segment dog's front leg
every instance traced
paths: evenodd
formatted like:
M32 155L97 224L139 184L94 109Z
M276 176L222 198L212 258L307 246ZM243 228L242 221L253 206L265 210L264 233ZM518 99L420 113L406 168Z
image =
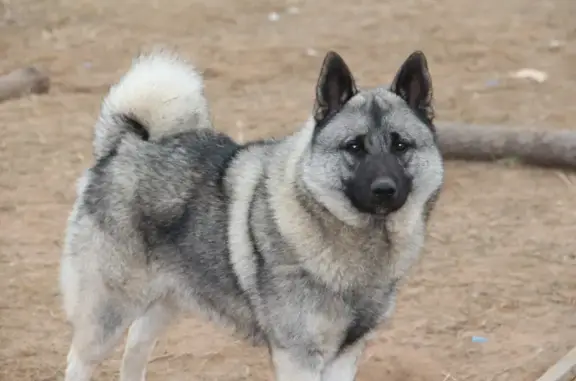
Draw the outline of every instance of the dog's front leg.
M354 381L356 376L358 361L364 351L365 345L364 339L348 348L333 359L327 364L322 374L321 381Z
M322 381L322 370L324 366L324 361L321 355L312 355L305 351L301 351L300 348L287 348L271 347L271 353L275 374L275 381Z

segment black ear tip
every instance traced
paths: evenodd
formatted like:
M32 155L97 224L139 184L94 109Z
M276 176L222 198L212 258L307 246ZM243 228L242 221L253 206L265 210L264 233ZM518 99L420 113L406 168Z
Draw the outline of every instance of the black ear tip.
M424 67L428 67L427 60L426 56L423 51L419 50L417 50L410 54L410 55L407 59L408 62L416 63Z
M324 62L331 62L335 61L340 62L344 62L343 58L336 52L336 51L330 50L326 53L324 60Z

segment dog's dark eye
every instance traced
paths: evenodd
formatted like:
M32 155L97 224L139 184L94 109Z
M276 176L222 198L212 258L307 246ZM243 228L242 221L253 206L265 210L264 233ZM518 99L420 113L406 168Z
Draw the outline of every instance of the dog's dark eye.
M410 146L410 144L402 140L399 134L397 133L392 133L391 136L391 148L393 152L400 153L407 151Z
M360 153L365 152L365 148L362 136L347 142L344 147L344 149L350 153L356 154Z

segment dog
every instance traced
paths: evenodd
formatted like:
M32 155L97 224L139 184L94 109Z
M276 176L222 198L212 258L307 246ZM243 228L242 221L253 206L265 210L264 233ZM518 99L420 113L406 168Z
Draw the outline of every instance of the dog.
M353 381L369 335L392 315L400 283L419 256L425 240L427 224L443 185L443 162L437 144L430 72L425 55L416 50L405 59L390 85L360 89L341 55L328 50L318 76L313 110L299 130L285 137L240 144L213 127L202 76L195 66L174 52L158 50L135 57L130 68L104 98L93 136L94 164L83 172L77 184L77 197L68 220L60 269L60 285L65 313L73 331L65 375L65 381L86 381L128 330L120 374L121 381L145 381L148 359L160 335L181 312L199 313L230 328L255 344L267 345L276 381Z

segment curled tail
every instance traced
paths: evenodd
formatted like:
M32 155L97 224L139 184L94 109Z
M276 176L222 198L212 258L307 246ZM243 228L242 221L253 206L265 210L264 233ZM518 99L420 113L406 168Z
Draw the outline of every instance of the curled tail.
M98 122L95 127L94 142L94 152L96 159L106 156L115 149L125 134L135 135L145 140L153 140L172 133L197 128L212 128L211 120L207 101L204 95L203 79L194 67L175 54L167 51L158 51L137 57L128 71L110 90L103 102Z

